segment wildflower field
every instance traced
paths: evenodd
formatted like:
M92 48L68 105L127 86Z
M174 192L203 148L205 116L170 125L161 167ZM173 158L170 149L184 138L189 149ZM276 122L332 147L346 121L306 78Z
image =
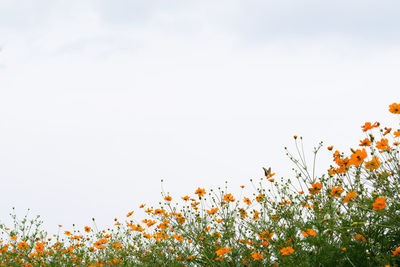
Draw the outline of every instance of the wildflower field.
M227 188L215 190L198 187L191 195L177 197L162 193L162 203L157 207L139 206L147 213L147 218L136 218L134 211L130 211L122 221L115 219L115 225L106 230L97 229L95 223L82 229L63 230L57 235L50 235L41 229L40 218L17 218L13 212L14 225L0 224L0 266L244 266L400 266L400 159L399 155L400 129L381 126L378 122L366 122L361 128L364 134L359 143L345 152L336 151L333 146L326 147L332 154L333 161L323 176L315 177L314 166L306 166L301 137L294 136L297 151L293 154L287 150L287 154L297 168L292 179L277 179L271 168L264 170L266 176L259 181L250 181L255 191L251 196L233 195ZM389 106L389 111L400 120L400 104L394 103ZM314 159L323 147L321 142L314 150Z

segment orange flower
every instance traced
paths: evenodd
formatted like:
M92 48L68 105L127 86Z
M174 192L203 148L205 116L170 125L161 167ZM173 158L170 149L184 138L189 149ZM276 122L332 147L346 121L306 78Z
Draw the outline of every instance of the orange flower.
M245 204L250 205L251 204L251 200L249 198L245 197L244 196L244 201L243 199L244 203L247 203Z
M396 103L392 103L394 104L389 105L389 111L394 114L400 114L400 104Z
M348 192L346 196L345 196L343 201L341 202L346 203L347 203L354 199L356 196L357 195L355 191L350 191L352 192Z
M190 197L189 196L185 196L181 198L185 201L189 201Z
M366 240L364 236L360 234L355 234L357 235L353 235L353 238L359 241L363 242L367 241Z
M12 240L17 240L19 238L15 235L14 235L12 236L11 237Z
M254 261L260 260L264 259L264 258L262 254L263 253L260 253L254 252L252 255Z
M394 251L390 251L392 252L392 257L399 255L400 255L400 247L398 249L397 247Z
M371 145L371 141L367 138L363 139L365 140L361 140L359 146L370 146Z
M259 218L260 212L256 210L253 211L254 216L253 214L253 220L258 220Z
M367 153L364 147L362 151L358 149L351 155L349 163L355 166L359 166L363 161L366 157L367 159Z
M365 168L371 171L376 170L374 169L378 169L381 164L380 160L378 159L380 158L374 157L373 157L371 161L365 162Z
M256 197L256 201L259 202L261 202L264 198L265 197L261 194L260 194Z
M91 230L91 228L87 226L84 227L85 232L90 232Z
M310 195L311 194L315 194L319 193L322 188L322 187L321 183L317 182L318 183L313 183L311 188L309 188Z
M168 196L164 197L164 200L169 202L170 200L171 202L172 198L171 196Z
M398 131L393 132L394 136L396 137L400 137L400 129L396 130Z
M201 189L200 187L195 191L195 195L196 193L199 197L200 198L204 196L206 192L205 193L205 189Z
M126 216L126 217L130 217L134 212L135 211L133 211L129 212Z
M374 210L380 210L386 208L386 199L381 197L377 197L379 198L376 198L374 203L372 204L374 208Z
M223 201L227 203L232 202L236 201L235 200L231 194L229 193L225 195L224 194Z
M174 234L173 237L180 242L183 242L183 236L181 235Z
M332 186L331 189L332 189L331 191L331 195L334 197L339 197L342 195L340 194L344 192L344 191L341 186L336 187Z
M384 138L383 138L379 141L377 141L377 145L375 146L380 150L381 154L383 151L390 151L391 149L391 148L388 143L388 139Z
M218 212L219 209L218 208L214 208L210 210L208 210L206 211L208 215L212 215Z
M288 255L294 253L294 249L290 246L291 247L285 247L280 250L281 254L284 255Z
M17 248L21 250L25 250L29 248L29 246L27 242L23 241L22 241L18 243Z
M333 148L333 146L328 146L327 148L330 152Z
M304 237L312 236L316 236L318 234L312 229L307 229L305 233L305 231L302 232L302 234Z
M70 231L65 231L64 234L68 236L71 235L72 235Z
M389 128L385 127L384 130L385 128L385 132L383 133L383 137L384 136L390 133L392 129L393 128Z
M366 122L363 126L360 127L364 130L362 131L365 132L374 128L378 127L379 125L380 124L376 122L372 125L370 122Z
M35 248L36 252L39 253L43 252L44 248L44 244L39 242L37 242Z
M216 254L219 256L224 255L231 252L232 251L232 247L226 248L228 247L224 247L220 248L220 249L216 251Z

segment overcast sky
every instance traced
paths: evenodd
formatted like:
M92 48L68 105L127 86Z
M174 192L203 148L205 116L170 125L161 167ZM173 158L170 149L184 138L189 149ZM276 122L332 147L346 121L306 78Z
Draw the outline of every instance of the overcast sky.
M399 102L400 44L400 1L343 0L335 1L288 0L242 1L144 1L122 0L116 1L0 0L0 172L1 188L0 216L3 222L14 205L20 214L30 207L33 214L42 214L46 228L53 231L59 223L69 227L73 224L87 225L94 216L101 226L111 225L114 217L122 217L130 210L137 210L140 203L157 203L160 199L160 180L165 179L164 188L176 198L194 192L197 187L216 188L228 180L232 192L238 192L239 184L249 185L249 179L262 177L262 167L271 167L278 176L290 177L292 165L285 155L284 146L294 151L293 134L305 137L305 149L311 154L312 148L321 140L340 149L356 147L362 135L360 127L365 121L387 122L396 127L396 121L388 112L388 104ZM319 165L321 171L329 168L330 156L324 148Z

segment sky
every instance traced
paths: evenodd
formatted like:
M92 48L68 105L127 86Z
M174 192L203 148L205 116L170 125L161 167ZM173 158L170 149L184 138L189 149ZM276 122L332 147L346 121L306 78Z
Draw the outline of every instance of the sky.
M99 227L112 226L114 217L123 218L131 209L137 212L137 219L142 219L138 206L143 203L156 204L161 200L161 178L164 190L176 200L200 187L208 189L224 186L226 180L232 193L237 193L242 184L252 192L249 180L263 177L262 167L271 167L278 177L291 178L293 165L285 154L284 146L295 152L293 135L303 136L307 158L311 159L313 147L321 141L342 151L357 146L363 136L360 126L366 121L378 121L397 128L398 123L388 111L388 104L399 102L400 42L400 1L344 1L280 0L180 1L92 0L69 1L55 0L0 0L0 176L1 186L0 219L5 223L13 206L22 215L29 207L31 216L40 214L48 231L56 231L58 223L70 229L73 225L90 225L95 217ZM329 166L332 157L324 148L317 159L317 170L322 174Z

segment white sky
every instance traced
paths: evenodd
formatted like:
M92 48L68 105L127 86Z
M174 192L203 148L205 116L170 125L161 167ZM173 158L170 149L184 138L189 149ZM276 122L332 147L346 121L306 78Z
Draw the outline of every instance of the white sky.
M29 207L33 214L42 214L46 228L53 231L59 223L66 226L90 224L94 216L101 226L111 225L114 217L121 217L142 203L157 203L160 199L160 180L165 179L165 189L176 198L192 192L198 187L216 188L228 180L233 192L237 192L240 184L249 185L248 179L262 177L262 167L271 166L278 176L290 177L292 165L284 153L284 145L294 150L292 135L304 135L307 153L321 140L342 149L357 145L362 135L360 127L365 121L397 122L388 112L388 104L399 102L400 44L400 1L247 1L122 1L0 0L0 176L1 186L0 219L5 222L12 205L22 214ZM319 166L321 171L328 167L330 156L324 149Z

